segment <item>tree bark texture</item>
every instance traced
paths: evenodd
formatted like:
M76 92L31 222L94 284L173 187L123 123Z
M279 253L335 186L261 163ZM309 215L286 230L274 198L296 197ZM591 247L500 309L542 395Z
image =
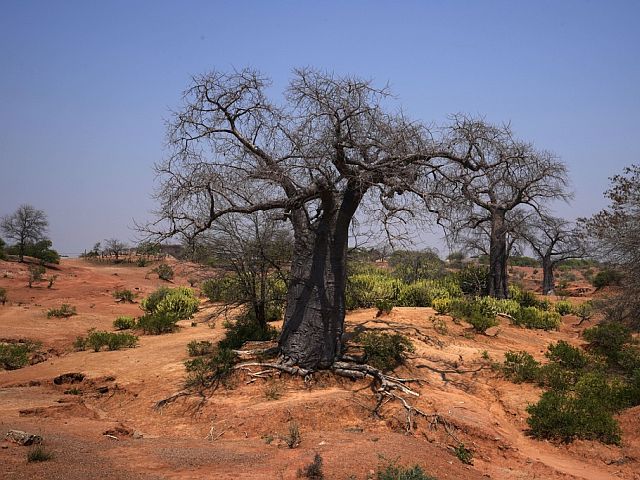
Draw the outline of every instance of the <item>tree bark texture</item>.
M553 272L554 264L550 258L543 258L542 261L543 276L542 291L543 295L552 295L554 292L554 285L555 281L554 276L554 270Z
M489 286L488 284L489 295L496 298L503 299L508 297L507 258L507 228L505 220L505 211L497 211L492 215L489 260Z

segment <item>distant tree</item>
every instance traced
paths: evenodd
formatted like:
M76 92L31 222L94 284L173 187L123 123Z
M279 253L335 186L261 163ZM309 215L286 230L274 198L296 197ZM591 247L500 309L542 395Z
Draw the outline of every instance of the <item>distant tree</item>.
M6 254L5 250L6 244L2 238L0 238L0 260L5 259Z
M24 250L25 255L41 260L44 263L59 263L60 259L60 256L56 250L52 249L52 242L47 237L34 243L27 243ZM9 252L13 254L14 248L17 253L17 246L10 247Z
M566 260L584 258L586 253L581 233L575 224L563 219L545 215L541 215L530 223L527 229L522 231L522 235L541 262L543 271L543 278L542 291L543 295L554 294L554 268Z
M3 217L0 223L0 228L4 233L5 237L16 242L19 261L23 262L27 245L43 239L48 227L48 221L45 212L37 209L30 205L25 204L20 206L13 214Z
M435 251L431 250L414 251L406 250L398 250L393 252L389 258L389 265L393 270L394 275L400 278L405 282L410 283L424 279L432 279L442 277L445 273L445 267L443 262Z
M433 195L443 200L440 215L450 231L470 231L485 225L489 239L489 295L499 298L506 298L508 294L507 264L510 226L509 215L516 210L524 211L529 208L540 212L549 200L568 198L566 166L551 153L537 149L531 144L517 139L509 126L494 125L462 115L457 115L448 129L445 141L446 148L453 151L460 157L466 158L466 162L451 162L439 170L442 181L434 183L436 190Z
M120 255L125 252L128 248L128 244L114 238L104 240L104 249L107 254L115 256L115 259L118 260Z
M588 219L582 219L581 224L585 226L590 237L594 241L592 247L595 256L617 268L624 274L621 280L622 293L614 297L607 314L611 320L622 321L640 330L640 318L637 314L640 310L640 165L630 165L622 174L611 177L611 187L604 193L610 202L608 207Z

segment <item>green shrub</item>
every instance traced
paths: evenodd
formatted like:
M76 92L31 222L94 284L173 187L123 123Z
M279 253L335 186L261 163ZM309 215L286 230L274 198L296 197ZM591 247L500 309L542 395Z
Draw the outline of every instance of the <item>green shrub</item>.
M187 345L187 349L189 356L195 357L209 354L213 353L214 349L213 343L207 340L198 341L196 340L191 340Z
M168 314L174 317L176 321L189 318L198 310L199 302L192 289L185 287L181 287L171 288L161 287L146 298L141 301L141 308L149 314L158 314L156 313Z
M520 306L516 301L509 299L498 299L488 296L476 297L473 301L479 308L482 314L494 317L499 314L506 314L512 316L519 310Z
M451 302L452 302L451 298L437 298L432 301L432 306L438 314L445 314L449 313L451 306Z
M583 332L583 336L589 343L589 349L596 353L605 356L610 362L616 362L619 360L621 351L623 346L632 342L633 338L630 329L621 323L613 322L605 322L587 329Z
M29 364L30 356L31 353L38 348L39 344L32 342L20 342L16 343L0 343L0 367L6 370L12 370L21 368Z
M376 480L436 480L436 478L428 475L424 472L420 466L416 465L412 467L402 467L397 465L395 463L390 462L384 466L379 466L376 475Z
M224 338L219 343L219 348L238 349L247 341L265 341L275 339L278 334L278 330L269 325L263 326L258 323L252 316L248 315L240 316L235 322L224 324L227 330Z
M186 388L208 388L227 377L232 373L236 360L236 355L228 348L218 348L210 355L196 358L185 362L187 373L185 384Z
M5 288L0 287L0 302L4 306L7 301L7 293Z
M522 307L538 307L539 303L538 299L534 292L528 291L523 290L518 287L514 286L509 286L509 295L511 299L516 301Z
M240 288L236 277L230 276L225 276L225 277L206 279L201 285L201 291L211 302L219 302L230 303L235 301L235 292Z
M622 408L619 385L609 383L605 375L600 372L590 372L581 376L573 390L564 392L556 391L545 392L537 404L530 406L527 410L531 415L528 421L533 435L542 438L552 438L569 441L575 438L599 440L605 443L620 443L620 430L618 424L612 415Z
M149 313L139 317L137 324L138 328L142 329L145 334L158 335L174 332L178 328L177 323L179 319L173 312L163 311L157 311L159 312Z
M413 345L407 337L397 333L392 334L376 332L367 332L359 335L358 340L363 346L365 362L378 369L384 371L389 371L393 370L405 362L407 353L415 351Z
M312 462L308 465L303 468L299 469L297 476L300 478L304 478L312 480L324 480L324 474L322 468L323 461L321 455L318 453L316 453Z
M30 447L27 453L27 460L29 463L38 462L43 462L51 460L54 456L53 453L48 450L41 444L37 444L31 447Z
M130 316L119 316L113 323L113 327L117 330L125 330L135 328L136 322L134 318Z
M539 378L540 364L529 353L522 351L517 352L511 351L505 352L505 360L501 369L506 378L516 383L529 382L534 382Z
M394 301L387 299L380 299L382 300L377 300L375 305L378 310L378 315L384 314L388 314L391 312L394 307Z
M380 273L374 274L358 274L348 277L345 295L347 309L362 308L369 308L375 306L377 301L384 300L394 301L398 298L403 283L399 280Z
M590 301L586 301L581 304L576 308L574 310L575 315L578 316L581 320L583 322L591 318L593 314L594 310L593 303Z
M122 302L133 303L134 301L134 294L131 290L125 289L118 289L113 292L113 296L118 302Z
M568 301L564 300L559 300L561 301L556 302L554 306L556 312L562 316L567 315L573 313L573 308L572 304Z
M411 284L404 284L400 286L400 290L398 293L398 306L429 307L435 299L433 285L430 281L422 280ZM447 293L440 292L443 297L448 297Z
M32 284L36 282L42 281L44 275L46 271L45 267L41 265L30 265L28 268L29 272L28 287L32 289Z
M76 340L77 346L82 346L82 349L91 348L96 352L100 351L104 347L111 351L126 348L131 348L135 347L138 341L138 337L128 333L117 333L102 331L90 331L82 343L78 340Z
M577 370L585 368L589 363L588 359L582 350L567 343L566 341L561 340L554 344L550 344L545 355L549 360L558 364L563 368Z
M446 274L445 264L438 256L435 252L427 250L423 251L419 251L397 250L392 253L389 259L389 266L392 268L393 276L408 284L421 280L440 278Z
M486 295L488 291L489 268L485 266L468 264L460 271L456 275L459 286L462 292L469 295Z
M139 267L145 267L150 264L149 260L144 257L139 257L137 261L136 260L136 265Z
M600 289L606 286L616 285L620 285L623 276L619 271L608 269L606 269L599 272L593 277L592 284L596 289Z
M158 274L158 276L161 280L170 281L174 278L174 272L173 268L169 265L164 263L157 266L153 271Z
M561 319L560 315L555 312L549 312L540 310L535 307L521 307L513 316L513 323L516 325L523 326L527 328L549 330L558 329L560 325Z
M469 465L473 465L473 453L468 449L467 449L463 443L459 443L454 449L454 453L459 460L463 463Z
M71 316L77 315L76 307L68 304L63 304L58 308L52 308L48 310L47 315L48 318L54 317L63 318L67 318Z
M472 325L477 332L483 333L489 328L499 324L494 314L487 312L486 305L474 299L466 299L460 298L452 301L450 305L450 311L452 316L456 318L461 319Z

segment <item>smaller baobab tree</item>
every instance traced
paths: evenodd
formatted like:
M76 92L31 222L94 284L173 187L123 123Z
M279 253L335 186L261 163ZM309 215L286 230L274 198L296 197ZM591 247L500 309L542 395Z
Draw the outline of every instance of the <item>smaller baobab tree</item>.
M526 212L533 210L542 212L547 202L557 199L568 199L566 165L550 152L537 149L530 143L517 139L508 125L495 125L462 115L455 115L452 123L445 131L443 150L450 152L451 158L465 160L449 162L439 169L440 181L432 183L437 187L432 197L441 200L440 220L450 232L456 232L473 230L485 224L489 239L489 273L488 290L490 295L499 298L506 298L508 294L507 274L508 238L511 228L508 216L516 209Z
M554 291L554 268L565 260L583 258L587 255L581 233L575 224L564 219L540 214L537 219L533 220L521 234L541 262L543 271L542 295L552 295Z
M0 222L0 226L6 238L10 239L15 241L18 251L19 261L23 263L28 245L33 244L44 239L48 226L48 221L45 212L30 205L25 204L20 206L13 214L3 217Z
M119 256L125 252L129 248L127 244L114 238L104 240L104 249L105 253L115 256L116 261L119 260Z

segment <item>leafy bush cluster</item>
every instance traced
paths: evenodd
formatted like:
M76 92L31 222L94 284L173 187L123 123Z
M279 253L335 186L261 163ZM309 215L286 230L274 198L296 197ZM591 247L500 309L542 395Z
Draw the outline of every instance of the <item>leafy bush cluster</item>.
M559 327L561 319L560 314L553 312L545 311L532 306L530 307L521 307L512 315L514 324L528 328L548 330L556 329Z
M247 341L264 341L276 339L279 330L269 325L264 326L260 324L250 315L243 315L233 322L229 322L225 323L226 332L224 337L218 344L221 349L238 349Z
M437 478L427 475L420 466L416 465L412 467L405 467L399 466L394 462L390 462L383 466L379 466L376 475L376 480L435 480Z
M41 345L36 342L32 342L28 341L22 342L23 341L15 343L0 343L0 367L6 370L12 370L21 368L29 364L31 354Z
M130 316L119 316L113 323L113 327L117 330L124 330L131 329L135 328L137 324L135 319Z
M68 304L63 304L58 308L52 308L48 310L47 315L48 318L55 317L62 318L66 318L72 316L77 315L76 307Z
M189 356L194 357L205 355L213 353L214 349L213 343L207 340L197 341L198 340L193 340L187 344L187 349Z
M157 273L159 278L166 281L171 281L174 277L174 270L170 265L162 263L152 270Z
M391 371L403 364L406 358L407 354L414 351L413 343L406 337L397 333L392 334L381 332L367 332L359 335L358 340L362 345L364 353L364 361L374 367L384 371Z
M567 315L573 313L573 307L572 305L569 301L565 300L559 300L561 301L557 301L554 305L554 308L557 313L562 316Z
M141 329L148 334L160 334L173 332L177 327L177 321L189 318L198 310L199 302L192 289L185 287L181 287L171 288L161 287L146 298L142 300L141 307L146 313L138 319L137 327Z
M622 273L616 270L610 269L604 269L599 272L594 276L592 280L592 284L596 289L600 289L607 286L620 285L622 278Z
M109 351L118 350L125 348L131 348L135 347L138 341L138 337L129 333L118 333L102 331L90 330L86 337L78 337L74 344L75 348L79 350L85 350L90 348L97 352L101 350L106 346Z
M640 352L629 330L621 324L603 323L585 331L584 336L589 343L586 351L562 341L550 345L545 355L549 362L542 365L526 352L507 352L501 368L506 377L516 382L534 382L546 389L538 402L527 409L530 415L528 421L533 437L570 441L575 438L593 439L608 443L620 443L620 429L613 415L623 409L640 404Z
M233 372L233 368L236 362L236 356L231 349L218 347L214 349L212 353L205 356L201 356L185 362L187 374L185 385L188 388L208 388L215 385L219 382L227 377Z
M134 294L131 290L127 289L116 289L112 294L115 299L119 302L122 302L133 303L135 295Z

